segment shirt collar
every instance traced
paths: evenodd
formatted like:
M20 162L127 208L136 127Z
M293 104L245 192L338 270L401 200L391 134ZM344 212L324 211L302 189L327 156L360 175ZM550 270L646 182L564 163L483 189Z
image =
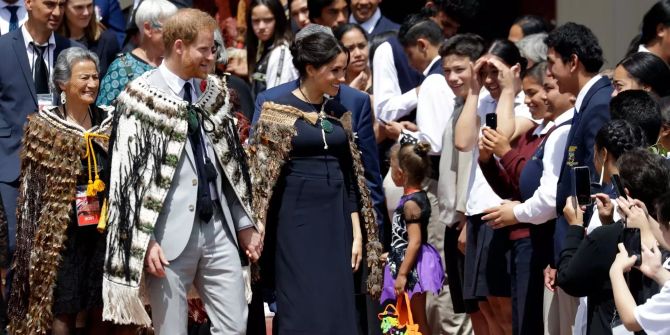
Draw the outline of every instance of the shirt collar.
M637 51L640 52L650 52L650 51L644 44L640 44Z
M25 24L21 26L21 30L23 37L26 49L26 51L29 47L31 42L33 42L33 38L27 30ZM56 42L55 41L55 36L53 32L52 32L48 40L48 44L50 48L55 46Z
M554 124L553 121L551 121L546 124L541 123L535 128L533 132L533 136L539 136L544 135L552 128Z
M590 79L579 92L575 103L575 109L578 113L584 100L587 93L596 82L602 78L602 76L598 74Z
M17 1L17 2L13 4L9 4L6 2L2 0L0 0L0 9L2 9L8 6L12 6L23 7L24 5L23 1Z
M573 108L571 108L569 109L560 115L553 121L555 125L559 125L567 121L572 119L574 117L575 111Z
M377 23L381 18L381 11L378 7L371 18L364 22L357 22L352 13L350 16L349 21L351 23L357 23L369 34L371 34L375 27Z
M187 81L185 81L168 69L164 61L158 68L165 81L170 89L177 97L182 98L182 93L184 85ZM190 82L193 90L195 87L193 81L193 79L189 79L188 82Z
M424 76L427 76L431 69L434 64L442 58L440 56L436 56L424 70L423 73Z

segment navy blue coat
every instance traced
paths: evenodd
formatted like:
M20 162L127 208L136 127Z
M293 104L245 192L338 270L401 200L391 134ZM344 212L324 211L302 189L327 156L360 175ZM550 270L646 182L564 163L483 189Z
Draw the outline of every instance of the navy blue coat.
M557 217L555 236L555 257L557 261L563 248L563 242L567 233L568 224L562 213L568 196L572 195L572 167L579 166L588 166L591 172L592 181L598 181L600 171L596 171L593 164L595 135L610 119L609 104L613 89L610 79L603 77L594 84L586 94L579 111L573 118L564 153L563 161L557 187L556 203ZM587 211L584 216L585 223L590 217L591 211Z
M382 186L382 181L379 164L377 147L372 124L373 116L368 95L350 87L345 85L340 85L340 90L335 99L352 112L352 123L353 130L357 135L356 141L361 154L365 172L365 177L370 190L377 217L377 222L381 226L384 211L384 196ZM265 101L272 101L295 90L299 84L299 80L283 84L260 93L256 98L254 114L252 124L254 126L260 116L261 107Z
M376 35L391 31L396 32L396 33L399 31L400 25L390 20L383 15L382 15L380 19L378 21L373 30L370 34L370 38L371 38Z

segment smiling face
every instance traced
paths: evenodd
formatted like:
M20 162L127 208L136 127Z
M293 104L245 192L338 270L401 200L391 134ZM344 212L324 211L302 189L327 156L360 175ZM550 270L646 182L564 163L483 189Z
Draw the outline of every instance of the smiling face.
M183 75L187 78L195 78L206 79L208 73L214 61L216 48L213 36L213 31L204 30L199 32L195 40L190 45L186 46L182 43L182 47L177 46L176 50L177 54L181 56L181 66L183 70Z
M46 28L51 31L55 31L61 23L65 10L65 6L66 0L25 0L26 11L28 11L30 20L35 22L38 26Z
M65 92L67 100L69 104L74 104L89 105L95 103L99 88L99 78L97 69L94 62L90 60L81 60L74 63L71 69L71 76L68 82L59 85L61 90Z
M468 88L472 79L471 62L470 57L455 55L449 55L443 58L443 68L447 82L455 95L462 98L467 97L468 92Z
M378 7L381 0L351 0L351 8L352 14L358 23L362 23L368 21L373 15Z
M524 102L528 107L533 119L540 120L550 121L552 115L547 110L547 105L545 105L544 100L546 97L546 93L542 85L530 76L526 76L522 81L522 85L525 96Z
M251 14L251 22L253 31L256 36L260 41L265 42L269 40L273 37L275 29L275 18L271 11L267 6L263 5L258 5L252 9Z
M551 114L555 117L557 113L561 113L573 107L574 103L573 104L574 96L569 93L561 93L558 86L557 82L554 78L549 76L545 76L543 86L545 93L543 100L545 105L547 106L547 112Z
M363 34L357 29L351 29L343 35L341 41L345 48L349 50L350 56L350 62L348 66L348 70L358 73L365 70L368 66L369 50L368 42Z
M318 68L311 65L307 65L306 69L308 77L312 79L317 90L331 96L336 96L339 91L339 85L345 82L345 74L347 66L347 56L343 51L330 62Z
M68 26L77 28L78 29L85 29L89 25L94 14L93 1L91 0L68 0L65 9L65 15Z
M576 78L573 74L573 66L572 62L564 62L559 53L556 52L553 48L549 48L547 54L547 73L556 79L558 85L561 92L571 93L577 95L579 90Z
M480 75L483 80L483 84L484 86L495 100L499 99L501 93L501 89L499 85L498 78L499 71L495 66L487 63L483 65L480 71ZM495 56L489 54L484 57L493 58L495 58L502 62L502 60L496 56Z
M300 30L306 26L310 23L309 16L309 11L307 3L307 0L295 0L291 2L290 9L291 17Z
M611 93L613 98L621 92L628 90L648 90L649 88L639 83L636 79L632 77L629 73L623 66L619 65L615 69L612 80L614 88L614 91Z

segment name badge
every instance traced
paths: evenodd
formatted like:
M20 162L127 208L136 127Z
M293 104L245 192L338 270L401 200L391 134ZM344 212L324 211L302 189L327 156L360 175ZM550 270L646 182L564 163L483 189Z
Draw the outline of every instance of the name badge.
M100 219L100 213L101 213L99 201L97 196L90 197L86 195L87 185L81 185L77 187L75 203L76 213L78 224L79 227L84 226L97 225Z
M38 110L41 111L45 108L50 107L54 105L53 95L51 94L37 94L38 106Z

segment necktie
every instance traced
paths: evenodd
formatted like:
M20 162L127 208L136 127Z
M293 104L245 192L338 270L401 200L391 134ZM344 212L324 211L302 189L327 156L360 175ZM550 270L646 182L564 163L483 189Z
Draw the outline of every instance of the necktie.
M192 86L189 82L185 82L183 89L184 89L183 99L189 103L188 114L189 129L188 134L194 156L198 180L197 204L196 207L199 218L204 222L208 223L213 215L213 204L210 193L209 183L216 179L216 173L212 176L211 170L213 166L209 159L205 163L205 153L204 144L201 137L201 131L200 122L195 111L194 107L190 105L192 98L191 90Z
M20 8L17 6L11 5L13 6L8 6L4 7L10 12L10 15L9 32L15 31L18 27L18 21L17 10Z
M44 53L47 52L48 45L40 46L35 44L31 42L31 43L36 54L36 58L34 66L34 76L35 86L37 94L46 94L50 93L48 82L48 69L47 65L44 60Z

